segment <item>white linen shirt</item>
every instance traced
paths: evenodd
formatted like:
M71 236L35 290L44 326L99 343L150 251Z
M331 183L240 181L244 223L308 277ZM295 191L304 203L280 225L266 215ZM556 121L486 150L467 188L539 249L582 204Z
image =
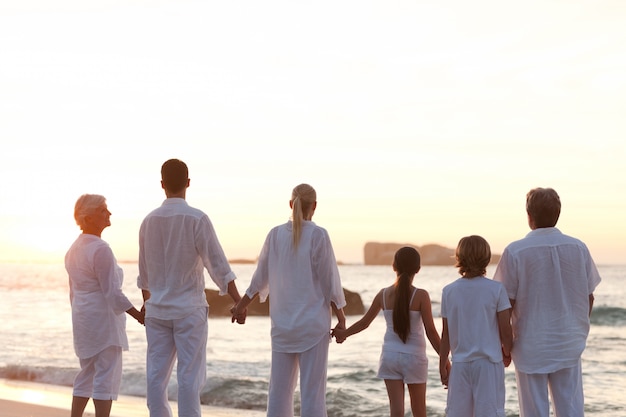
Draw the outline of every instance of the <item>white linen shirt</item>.
M589 296L600 282L601 278L586 245L579 240L563 234L555 227L534 229L525 238L511 243L505 248L493 278L503 283L510 299L515 300L512 316L514 339L512 355L516 368L525 373L549 373L575 366L578 362L584 350L590 326L589 313Z
M503 360L497 313L509 309L511 305L503 285L488 278L481 276L472 278L459 278L443 288L441 303L441 317L447 319L448 331L453 362L469 362L480 359L487 359L494 364Z
M141 224L139 238L139 273L137 284L139 288L150 292L150 297L146 303L146 317L167 320L184 318L200 307L205 309L208 305L205 293L204 267L208 270L209 275L218 287L220 296L227 293L228 283L236 278L223 251L212 224L207 215L200 210L192 207L182 198L167 198L161 206L148 214Z
M123 273L116 260L109 245L98 236L89 234L80 234L65 255L65 265L69 278L70 299L72 314L74 348L77 356L82 359L90 358L110 346L119 346L124 350L128 350L128 343L125 327L126 319L125 312L133 306L129 299L122 293Z
M257 266L246 294L251 298L258 293L262 303L271 293L270 308L272 351L290 353L303 352L318 344L323 337L328 338L331 326L331 301L339 308L343 308L346 304L335 256L327 231L311 221L303 221L301 236L297 251L294 250L292 238L292 221L272 229L267 236L259 257Z

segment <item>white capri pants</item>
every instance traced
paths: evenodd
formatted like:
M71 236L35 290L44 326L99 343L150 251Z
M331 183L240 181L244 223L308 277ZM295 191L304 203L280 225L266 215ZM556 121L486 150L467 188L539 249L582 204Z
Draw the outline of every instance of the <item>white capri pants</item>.
M297 353L272 352L271 372L269 388L267 417L294 417L294 394L299 372L300 376L301 417L326 417L326 394L327 366L330 337L324 336L318 344L305 352Z
M552 399L555 417L584 417L584 399L581 362L579 359L578 365L570 368L565 368L549 374L527 374L516 370L516 374L520 412L520 417L549 417L549 395Z
M168 401L168 385L175 361L178 358L177 371L178 393L178 417L201 417L200 395L206 381L206 349L208 332L207 309L201 307L188 316L180 319L164 320L153 318L146 318L145 323L147 342L147 402L151 417L173 417Z
M479 359L469 362L453 362L448 383L448 392L446 412L446 417L465 417L469 416L480 417L505 417L505 391L504 368L503 362L494 363L487 359Z
M109 346L94 356L89 358L79 358L80 365L81 369L74 379L73 395L77 397L90 398L97 400L117 400L122 376L122 348L119 346Z

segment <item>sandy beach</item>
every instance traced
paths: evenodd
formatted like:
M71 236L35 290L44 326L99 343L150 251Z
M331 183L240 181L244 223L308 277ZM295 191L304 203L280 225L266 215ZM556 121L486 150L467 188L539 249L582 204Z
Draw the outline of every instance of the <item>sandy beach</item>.
M68 387L21 381L0 379L0 417L65 417L69 415L72 393L72 389ZM113 403L111 417L145 417L149 415L145 402L145 398L122 395ZM203 415L214 417L259 417L264 416L265 412L206 406L203 406ZM89 402L84 417L94 417L93 403ZM176 415L176 402L171 403L174 415Z

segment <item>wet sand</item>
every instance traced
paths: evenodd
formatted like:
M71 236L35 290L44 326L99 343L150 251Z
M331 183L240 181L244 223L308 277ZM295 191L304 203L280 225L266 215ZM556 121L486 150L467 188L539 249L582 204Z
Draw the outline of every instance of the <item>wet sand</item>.
M68 387L21 381L0 379L0 417L68 417L72 398L72 389ZM143 397L125 396L119 396L118 400L113 402L111 417L148 417L148 410ZM203 406L203 416L220 417L260 417L265 416L265 412L207 406ZM94 417L93 403L90 401L85 411L84 417ZM176 416L176 402L171 403L174 416Z

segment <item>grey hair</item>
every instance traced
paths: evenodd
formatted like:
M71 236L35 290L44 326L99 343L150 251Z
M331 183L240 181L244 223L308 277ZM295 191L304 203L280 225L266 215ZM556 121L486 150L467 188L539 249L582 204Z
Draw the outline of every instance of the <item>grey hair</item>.
M84 194L78 198L75 204L74 213L74 217L77 224L82 230L85 225L85 218L91 214L99 207L106 202L105 196L94 194Z

